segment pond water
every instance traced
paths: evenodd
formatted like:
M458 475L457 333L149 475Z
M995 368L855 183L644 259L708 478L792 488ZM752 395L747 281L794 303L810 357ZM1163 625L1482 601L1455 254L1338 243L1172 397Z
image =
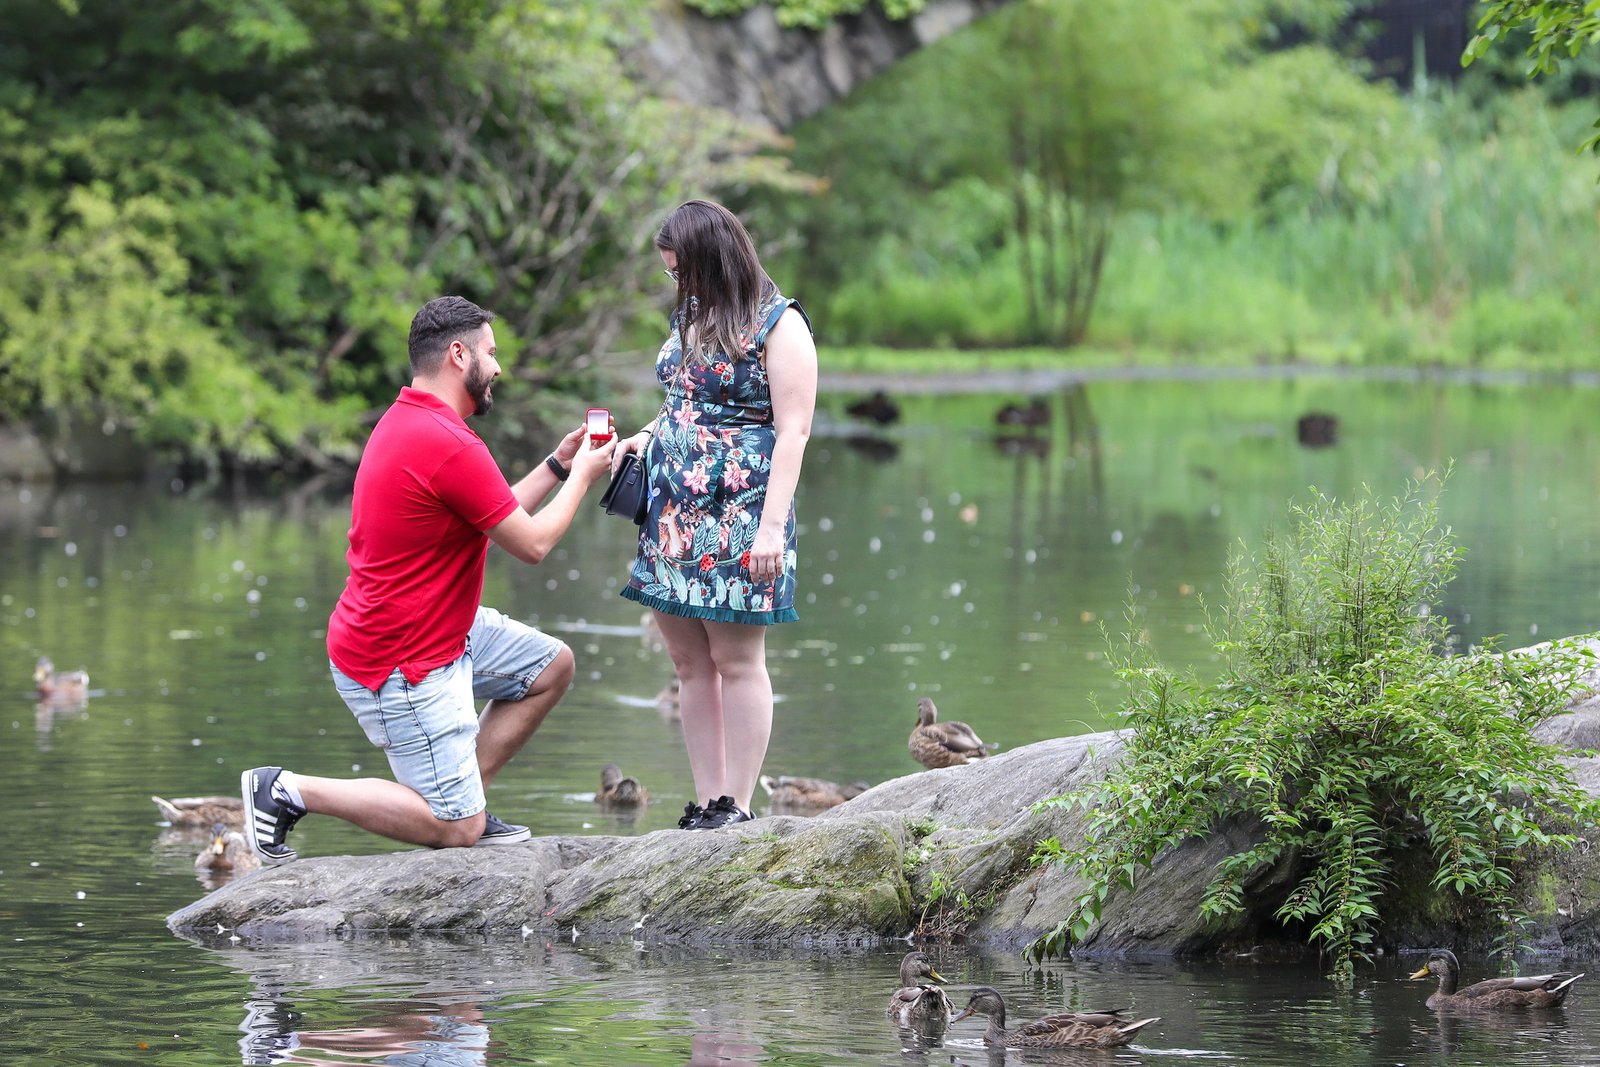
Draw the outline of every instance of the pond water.
M349 486L335 483L277 495L196 493L158 485L0 489L0 678L0 755L0 1063L989 1063L978 1023L963 1023L933 1048L907 1043L881 1015L904 944L845 952L669 950L539 940L372 939L309 945L193 944L166 931L165 916L205 892L192 867L201 841L164 829L150 797L232 792L242 768L271 762L326 775L387 772L330 688L321 636L343 578ZM1600 628L1600 430L1591 389L1314 380L1096 383L1050 393L1051 425L1010 444L994 440L995 409L1020 395L908 396L902 422L870 436L843 417L844 397L825 397L802 484L801 622L770 631L770 659L779 705L767 770L876 782L917 770L904 746L922 695L1002 748L1116 725L1117 685L1106 663L1102 622L1117 632L1130 597L1166 662L1214 670L1200 601L1218 596L1229 550L1285 523L1288 503L1323 491L1401 493L1410 477L1455 464L1440 510L1468 555L1440 605L1466 645L1500 634L1511 646ZM1057 961L1044 968L959 945L933 949L955 993L978 982L999 987L1016 1022L1065 1007L1128 1006L1163 1020L1105 1062L1163 1063L1179 1057L1239 1064L1600 1063L1600 998L1582 987L1563 1011L1502 1022L1437 1019L1421 1005L1427 989L1398 981L1404 961L1382 960L1342 994L1307 968L1239 961L1155 965ZM542 833L648 833L671 826L690 792L678 725L654 703L671 669L641 638L638 608L618 596L634 528L589 506L559 551L534 569L492 552L485 600L564 637L580 660L576 687L490 792L493 809ZM90 671L92 692L83 706L36 706L28 678L37 655ZM598 813L591 799L602 765L614 761L649 786L655 803L634 819ZM373 853L397 847L332 820L311 819L295 831L301 854ZM1337 416L1337 442L1308 448L1297 441L1296 417L1313 410ZM1600 962L1577 959L1557 962L1600 978ZM1040 1062L1045 1054L1012 1052L1008 1062ZM541 456L501 453L510 467Z

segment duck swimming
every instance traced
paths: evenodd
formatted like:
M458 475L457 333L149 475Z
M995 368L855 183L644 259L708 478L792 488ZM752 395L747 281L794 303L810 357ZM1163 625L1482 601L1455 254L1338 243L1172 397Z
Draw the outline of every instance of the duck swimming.
M868 396L846 404L845 412L851 416L884 426L897 422L901 416L900 406L884 391L879 388Z
M991 987L982 986L975 989L965 1009L951 1020L952 1024L975 1014L985 1015L989 1019L983 1040L990 1047L1050 1048L1054 1047L1111 1048L1129 1044L1140 1029L1159 1020L1157 1016L1133 1022L1122 1017L1122 1009L1088 1012L1068 1012L1049 1015L1012 1030L1005 1029L1005 1008L1000 993Z
M605 808L623 808L642 807L648 803L649 793L636 778L623 775L618 765L612 763L605 766L601 773L601 785L595 796L596 803Z
M915 950L907 953L902 959L899 973L900 987L891 996L885 1013L903 1026L931 1027L944 1028L949 1022L953 1013L953 1006L942 988L934 983L943 982L944 978L936 971L924 953Z
M218 823L232 829L242 829L244 818L243 802L240 796L217 796L183 797L168 799L153 795L152 800L170 825L175 828L211 828Z
M1434 976L1438 978L1438 988L1427 998L1426 1006L1432 1010L1455 1009L1490 1011L1556 1007L1563 1003L1575 982L1585 974L1564 972L1543 975L1488 979L1458 990L1460 968L1458 960L1449 949L1437 949L1432 951L1423 967L1408 977L1413 980Z
M213 827L212 839L195 859L195 867L198 872L215 874L222 873L239 874L255 870L261 866L261 860L240 832L218 822Z
M88 696L89 677L84 669L56 672L49 657L41 656L37 659L33 675L38 696L42 699L56 701L71 701L84 699Z

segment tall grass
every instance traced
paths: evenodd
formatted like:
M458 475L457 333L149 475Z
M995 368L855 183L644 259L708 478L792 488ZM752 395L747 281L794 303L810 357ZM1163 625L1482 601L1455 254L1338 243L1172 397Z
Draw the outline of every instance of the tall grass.
M1585 107L1561 109L1531 90L1478 101L1467 91L1448 88L1408 100L1405 122L1387 133L1409 144L1414 162L1370 203L1332 204L1313 190L1297 190L1248 219L1223 226L1184 210L1126 216L1118 225L1088 341L1098 347L1155 347L1198 354L1248 351L1270 359L1321 358L1385 364L1421 362L1503 366L1579 367L1600 364L1600 189L1597 162L1574 152L1591 117ZM897 346L1001 346L1019 342L1025 320L1016 262L996 192L969 183L959 197L947 197L940 212L963 213L963 250L930 256L926 249L887 243L823 303L832 340Z

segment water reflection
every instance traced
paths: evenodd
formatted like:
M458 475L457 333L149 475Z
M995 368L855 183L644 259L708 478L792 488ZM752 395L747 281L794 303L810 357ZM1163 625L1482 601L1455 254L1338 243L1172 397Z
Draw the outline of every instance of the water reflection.
M87 709L88 700L86 696L79 699L68 701L40 700L35 703L33 709L35 732L35 743L40 752L47 752L52 748L53 739L58 723L70 719L86 719L88 714Z
M728 1031L710 1030L693 1033L691 1040L691 1051L686 1067L716 1067L723 1064L732 1067L750 1067L765 1060L765 1047L751 1036Z
M1446 1011L1433 1013L1432 1028L1420 1027L1418 1033L1421 1042L1435 1051L1443 1058L1455 1063L1466 1062L1497 1046L1516 1046L1533 1055L1546 1054L1552 1064L1562 1062L1560 1046L1568 1044L1570 1027L1565 1007L1539 1010L1464 1014Z
M570 966L546 967L555 961L547 946L503 946L488 951L481 944L451 939L364 938L354 944L246 947L237 937L211 937L207 952L247 977L252 991L245 1002L238 1043L241 1064L328 1064L443 1065L471 1067L489 1062L492 1039L489 1005L546 988L556 975L572 973Z
M873 462L886 463L897 459L900 454L900 444L887 436L872 434L853 433L845 438L845 443L852 451Z
M248 1002L240 1047L242 1064L255 1065L286 1063L333 1066L362 1063L412 1067L474 1067L487 1063L490 1034L480 1007L471 1001L431 1000L415 998L386 1006L347 1025L326 1029L309 1028L303 1015L283 1000L253 1000Z
M977 1025L923 1046L898 1034L882 1013L904 946L840 956L742 948L727 954L449 941L442 949L361 939L307 949L201 949L168 937L161 918L196 898L199 837L167 834L148 796L231 792L252 751L281 744L286 760L351 774L372 752L328 687L322 627L346 572L349 485L333 481L297 496L187 493L165 485L0 489L0 626L10 643L12 715L0 719L7 772L0 779L0 1003L12 1009L0 1031L0 1062L28 1063L72 1033L68 1064L132 1059L129 1016L161 1062L218 1063L237 1057L245 999L259 1003L262 1034L364 1030L398 1011L429 1017L470 1002L482 1014L494 1063L680 1064L724 1036L728 1054L784 1064L990 1062ZM1309 484L1339 495L1369 484L1387 493L1419 470L1460 459L1440 512L1469 552L1442 608L1471 641L1502 632L1514 643L1594 629L1600 616L1600 538L1593 511L1600 447L1592 393L1574 389L1467 389L1340 382L1188 382L1077 386L1043 396L1053 417L1034 434L1048 449L1005 457L992 446L997 405L1031 396L904 396L900 423L816 434L801 491L802 620L768 640L778 705L768 771L874 783L919 770L906 741L920 696L1003 747L1116 724L1121 685L1106 666L1102 619L1117 633L1129 596L1164 662L1212 670L1199 600L1215 598L1229 547L1278 527ZM1336 996L1314 971L1221 961L1182 965L1064 963L1041 972L1009 955L946 947L935 961L954 989L994 984L1021 1018L1118 1003L1165 1021L1129 1051L1076 1055L1114 1063L1216 1058L1243 1065L1600 1064L1600 998L1581 988L1561 1016L1512 1022L1439 1019L1421 1005L1427 989L1374 979ZM580 678L532 746L493 783L492 806L548 833L645 833L672 825L689 796L679 728L655 697L673 675L665 654L648 646L637 608L615 595L637 532L585 507L562 545L536 569L491 554L485 595L545 629L572 637ZM26 675L41 650L66 666L89 665L97 688L82 706L38 703ZM653 804L635 814L600 812L592 797L601 768L612 760L653 788ZM307 826L305 855L362 854L390 847L360 831ZM1338 416L1336 444L1301 448L1294 416L1315 411ZM846 443L860 429L899 447L881 462Z

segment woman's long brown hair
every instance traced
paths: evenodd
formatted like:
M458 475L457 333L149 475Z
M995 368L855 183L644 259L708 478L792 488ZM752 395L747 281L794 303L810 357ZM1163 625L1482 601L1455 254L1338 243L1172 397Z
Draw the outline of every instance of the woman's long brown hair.
M676 313L686 357L703 361L719 350L736 359L752 341L759 324L755 321L761 302L776 293L776 287L762 268L750 235L736 215L718 203L699 199L685 202L668 216L655 238L656 249L675 253L677 274ZM694 329L693 346L689 342L691 325Z

